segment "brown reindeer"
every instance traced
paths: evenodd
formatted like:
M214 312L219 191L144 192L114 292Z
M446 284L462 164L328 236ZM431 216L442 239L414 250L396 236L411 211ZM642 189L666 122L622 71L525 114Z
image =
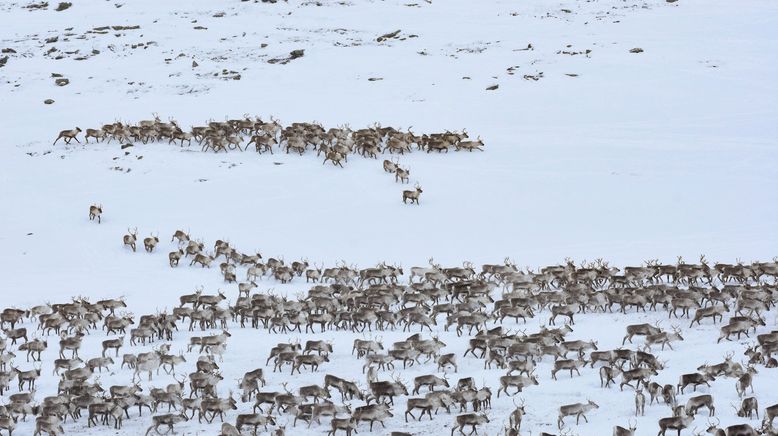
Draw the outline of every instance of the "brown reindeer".
M334 166L336 165L341 167L342 169L343 167L341 161L344 160L344 155L336 151L328 151L325 156L325 158L323 162L323 166L328 160L332 162Z
M159 238L158 235L153 234L149 237L145 237L143 241L145 250L150 253L153 252L154 249L159 242Z
M419 200L420 195L423 191L419 184L415 184L415 191L407 190L403 190L403 203L407 205L406 201L409 200L412 205L415 202L418 206Z
M125 246L130 246L130 247L134 253L136 251L137 231L137 226L133 229L128 228L128 234L123 235L123 242Z
M77 135L82 131L79 127L74 128L76 129L70 130L62 130L54 141L53 146L60 138L64 138L64 143L69 144L71 140L75 139L79 143L81 142L77 139Z
M411 169L403 169L398 164L395 168L395 182L408 183L409 180L410 170Z
M94 220L96 218L98 221L98 223L101 223L102 206L100 205L91 205L89 211L89 217L90 221Z

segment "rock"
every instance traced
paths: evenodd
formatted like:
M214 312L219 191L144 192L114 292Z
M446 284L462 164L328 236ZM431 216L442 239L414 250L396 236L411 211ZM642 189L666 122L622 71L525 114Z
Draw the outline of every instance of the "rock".
M499 88L499 85L497 84L490 86L485 89L487 90L491 90L489 91L495 90Z
M14 54L17 53L14 49L10 48L3 48L2 51L2 53L10 53Z
M54 100L52 99L46 99L45 101L44 99L44 104L45 104L49 105L54 103Z
M200 65L195 61L193 59L192 63L192 67L194 68Z
M51 76L53 78L63 77L63 75L59 73L52 73Z
M367 81L379 81L384 79L380 77L371 77L367 79L369 80Z
M60 2L56 9L54 10L59 11L63 11L70 8L72 5L72 3L68 2Z
M633 48L628 51L631 53L641 53L645 51L641 48Z
M304 49L298 49L290 52L290 59L295 59L304 56Z
M3 56L5 57L0 58L0 67L1 67L5 66L9 58L8 56Z
M59 79L55 79L55 84L58 86L65 86L69 84L69 79L65 78L57 78Z

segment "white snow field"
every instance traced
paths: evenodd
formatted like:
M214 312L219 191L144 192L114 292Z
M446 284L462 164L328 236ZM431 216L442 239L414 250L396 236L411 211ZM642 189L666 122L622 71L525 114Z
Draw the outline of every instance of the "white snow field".
M695 264L703 253L711 262L769 261L778 254L778 8L775 1L646 0L554 1L441 0L280 2L216 1L73 1L70 9L30 8L26 2L0 2L0 88L0 289L3 307L28 308L82 296L94 301L122 296L136 318L178 307L178 297L202 285L208 295L223 290L233 305L238 296L237 284L224 283L218 267L168 266L167 253L177 247L169 238L176 229L187 230L210 250L219 238L244 252L334 265L340 259L364 269L383 261L404 267L426 266L429 256L445 266L501 262L507 256L530 268L604 258L613 266L639 265L648 258L675 265L678 255ZM153 112L184 127L248 116L358 128L379 124L425 133L466 129L471 138L482 137L485 152L413 153L398 158L411 169L410 184L401 186L376 160L353 155L341 170L309 151L305 155L201 152L199 147L137 142L123 151L116 142L52 144L59 130L152 119ZM312 334L270 333L232 323L217 394L226 398L246 371L263 367L270 391L322 383L325 373L356 380L364 387L363 360L351 355L352 342L363 334L343 330ZM634 389L600 388L598 367L582 369L581 376L550 378L552 359L546 356L535 370L540 382L515 397L493 397L488 424L478 427L478 435L502 433L516 398L527 402L521 434L559 433L555 423L559 406L591 399L600 405L577 425L568 417L565 430L580 435L605 435L634 416ZM709 319L689 329L689 319L674 320L662 310L579 314L568 339L597 340L600 351L619 347L627 325L662 320L661 327L680 324L684 341L673 344L675 350L652 348L667 366L652 380L675 385L679 377L732 351L738 363L754 337L716 344L720 326ZM335 350L317 372L274 374L265 361L273 344L292 340L331 339ZM470 337L445 330L443 314L432 331L447 345L442 352L458 354L459 370L448 379L470 376L496 393L504 369L484 369L484 359L462 357ZM395 400L394 415L372 433L450 434L457 412L405 423L405 395ZM747 422L757 429L761 420L736 417L730 403L739 404L734 378L722 377L697 391L713 394L722 426ZM151 425L150 413L133 408L120 431L102 425L88 427L86 416L63 423L66 433L139 435ZM51 362L59 356L58 337L34 334L48 341L34 403L58 392ZM753 381L760 412L778 401L778 371L759 364ZM297 298L312 286L299 277L284 285L267 276L255 291ZM131 251L121 244L128 227L137 227L140 237L159 232L161 243L153 254ZM656 435L658 418L672 416L669 406L653 404L637 420L637 435ZM308 427L281 413L287 435L323 435L330 430L329 417ZM506 331L536 333L551 315L543 309L525 324L505 320ZM116 364L98 378L103 387L129 384L133 373ZM178 433L218 435L221 422L199 423L196 419L176 425ZM97 357L106 334L98 328L84 337L83 359ZM171 352L185 350L190 337L220 332L188 332L183 322L172 343ZM438 372L433 361L396 372L411 383L416 376ZM418 182L423 188L419 206L403 205L401 192ZM378 332L387 346L410 335L400 329ZM174 377L162 372L142 388L165 387ZM34 369L11 341L15 368ZM104 206L101 225L87 218L90 203ZM250 413L253 404L240 402L225 418L233 424L238 413ZM35 418L17 422L15 434L33 434ZM776 311L772 309L757 334L776 329ZM682 435L708 428L704 411ZM194 372L198 353L194 350L177 374ZM305 55L287 63L270 62L302 48ZM149 352L159 341L147 346L123 346L121 353ZM20 326L35 332L38 320L27 319ZM19 390L14 380L0 403ZM397 37L378 42L377 37L398 30ZM68 78L69 84L57 87L54 78ZM358 434L370 433L368 423L362 422ZM679 394L680 405L696 393Z

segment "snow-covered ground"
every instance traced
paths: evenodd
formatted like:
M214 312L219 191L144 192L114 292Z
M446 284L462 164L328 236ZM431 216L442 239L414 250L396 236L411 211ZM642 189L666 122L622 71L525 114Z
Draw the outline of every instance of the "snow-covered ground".
M673 264L679 254L692 263L704 252L711 261L768 260L778 253L778 122L778 3L767 1L480 1L343 1L261 3L239 2L77 1L66 11L25 9L26 3L0 2L0 48L14 50L0 69L0 202L0 285L4 306L28 307L81 295L95 300L123 295L135 315L169 309L198 285L237 298L237 286L224 284L216 269L168 268L169 235L182 228L210 245L224 238L241 250L332 265L340 259L363 267L382 262L423 266L430 255L445 265L498 262L507 255L530 267L601 257L620 267L655 258ZM341 170L312 156L201 153L198 148L138 143L126 153L115 144L50 145L60 130L151 118L153 112L188 126L245 114L358 128L377 122L420 132L467 129L471 136L482 136L485 153L413 154L399 158L424 189L419 207L401 204L401 186L382 170L380 161L355 157ZM558 406L591 398L601 405L576 432L582 435L604 435L631 415L633 392L600 389L596 368L573 379L550 380L548 359L540 365L541 385L527 391L526 432L553 431ZM741 357L745 341L714 346L719 327L708 324L684 330L684 343L659 355L670 362L658 381L672 384L706 360L714 364L730 349ZM223 396L245 371L263 366L271 346L291 336L234 328L224 367ZM601 350L619 346L625 325L667 318L663 313L581 315L572 337L598 340ZM326 372L363 380L360 361L350 355L353 333L332 332L294 337L334 339L335 353L318 373L296 376L289 386L320 383ZM454 417L404 424L404 398L386 429L448 434ZM159 231L162 244L155 254L131 253L120 244L127 227L137 227L142 237ZM737 421L728 403L737 400L732 379L720 379L712 387L723 425ZM483 360L460 357L460 371L496 389L501 370L483 370ZM754 381L762 408L778 401L774 370L763 370ZM503 397L494 400L490 424L478 433L497 434L514 405ZM654 434L658 417L670 415L663 405L648 407L636 434ZM293 296L309 288L298 279L289 285L263 282L259 288ZM438 331L450 352L462 355L468 339ZM37 398L56 393L56 381L45 364ZM134 416L118 434L141 434L151 420ZM218 425L182 424L179 429L194 434L216 434ZM92 358L105 334L91 334L81 354ZM103 385L128 383L128 371L102 375ZM329 425L290 428L286 434L324 434ZM88 205L103 204L103 224L87 221ZM402 373L406 380L436 370L428 363ZM105 428L87 430L85 418L65 430L104 435ZM303 48L305 55L288 63L268 63ZM172 350L183 349L190 333L177 333ZM400 331L383 333L385 344L407 336ZM52 336L44 361L58 354ZM66 86L55 86L53 72L70 80ZM270 388L280 389L281 377L269 375ZM102 26L140 26L130 30L101 30ZM377 37L397 30L399 37L380 42ZM30 422L19 425L20 434L32 433ZM763 331L776 328L772 312ZM19 367L31 368L20 353ZM154 387L173 380L161 376Z

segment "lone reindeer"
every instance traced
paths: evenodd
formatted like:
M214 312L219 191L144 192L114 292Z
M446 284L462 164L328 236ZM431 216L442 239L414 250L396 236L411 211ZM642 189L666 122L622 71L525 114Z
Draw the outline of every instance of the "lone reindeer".
M98 223L101 223L102 205L91 205L89 211L89 217L90 221L92 221L96 218L98 221Z
M58 136L55 140L53 146L60 138L64 138L64 143L69 144L71 140L75 139L79 143L81 142L77 139L77 135L82 131L79 127L74 128L76 129L70 130L64 130L60 132Z
M406 204L409 199L412 205L415 202L418 206L419 200L420 195L423 191L418 183L415 186L415 190L403 190L403 203Z

